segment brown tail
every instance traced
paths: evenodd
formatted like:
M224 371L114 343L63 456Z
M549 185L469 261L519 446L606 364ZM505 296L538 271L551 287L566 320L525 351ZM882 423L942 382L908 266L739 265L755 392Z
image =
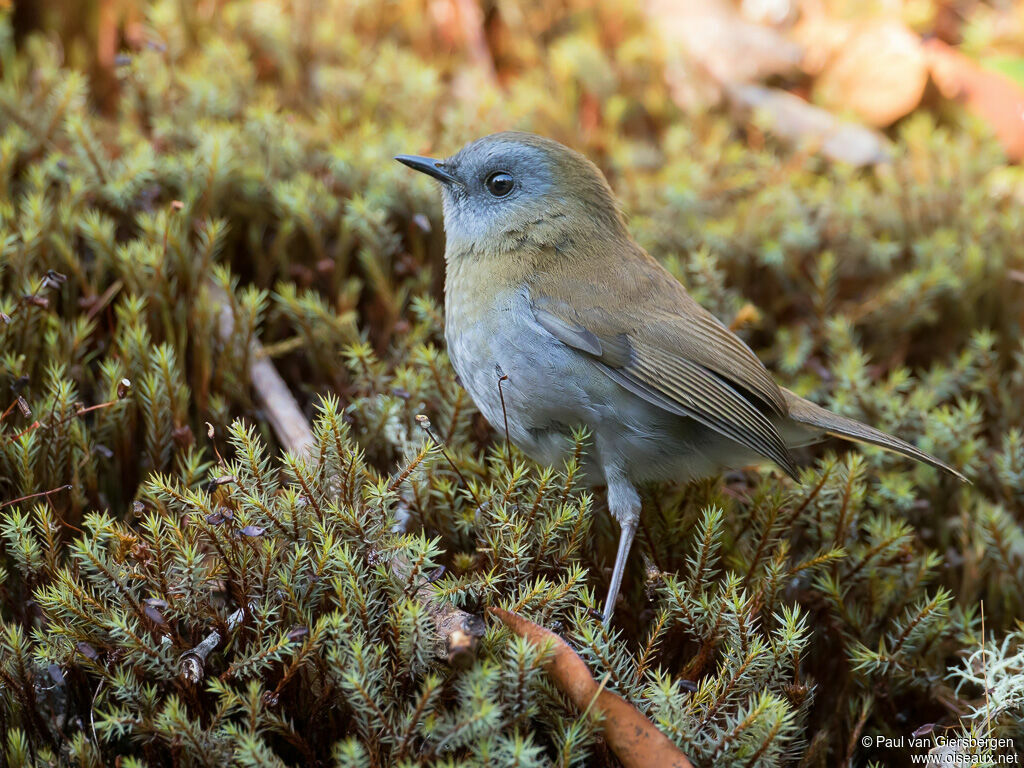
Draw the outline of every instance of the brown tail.
M964 482L969 482L965 476L955 469L927 453L900 439L852 419L835 414L783 388L782 390L788 406L790 418L797 423L818 429L828 434L850 440L871 444L900 454L953 474Z

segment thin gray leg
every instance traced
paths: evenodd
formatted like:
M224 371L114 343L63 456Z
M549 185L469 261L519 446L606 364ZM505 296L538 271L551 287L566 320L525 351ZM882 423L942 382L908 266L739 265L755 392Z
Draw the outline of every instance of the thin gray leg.
M604 611L604 624L609 624L613 613L637 527L641 508L640 498L634 486L619 472L605 470L608 483L608 503L610 512L620 524L620 539Z
M609 624L612 616L631 548L632 543L637 527L637 520L621 524L619 544L611 580L604 609L604 620L605 626Z

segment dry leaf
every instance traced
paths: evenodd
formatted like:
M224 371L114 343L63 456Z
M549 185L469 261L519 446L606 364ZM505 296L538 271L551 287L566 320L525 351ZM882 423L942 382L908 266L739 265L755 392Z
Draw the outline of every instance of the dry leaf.
M925 52L919 37L898 20L878 20L856 27L824 68L815 85L815 99L827 108L839 112L851 112L870 126L885 127L911 112L920 102L927 82L928 70Z
M827 67L854 33L854 25L847 21L835 18L824 13L815 12L803 14L791 32L792 38L802 46L804 51L801 68L807 75L818 76Z
M986 121L993 129L1010 159L1016 162L1024 159L1024 90L1012 80L999 73L984 70L972 60L941 41L933 38L924 45L931 74L941 92L945 97L962 101L968 109Z
M665 78L672 92L673 100L685 108L693 103L720 98L719 87L739 83L757 82L774 75L790 74L798 70L803 53L800 47L772 28L752 23L742 18L731 4L722 0L647 0L644 6L652 27L661 37L670 55L666 61ZM703 75L703 82L694 82Z
M583 711L590 707L604 714L605 739L625 768L693 768L692 764L671 740L660 731L634 707L616 694L606 690L595 681L582 659L557 635L517 614L497 608L489 608L490 612L516 634L539 646L551 645L553 652L544 666L557 687L571 699L576 707Z
M782 140L792 145L818 151L830 159L848 163L856 166L869 165L887 161L890 155L886 139L873 130L856 124L841 121L827 111L810 104L796 96L781 90L752 85L742 85L728 89L727 93L734 108L741 112L755 115L761 126Z

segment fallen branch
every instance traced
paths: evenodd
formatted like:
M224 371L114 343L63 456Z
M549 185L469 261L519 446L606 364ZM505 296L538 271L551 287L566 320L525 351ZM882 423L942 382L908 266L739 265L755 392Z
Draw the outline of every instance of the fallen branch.
M858 166L872 165L888 161L890 153L884 136L863 125L839 119L832 113L784 90L759 85L773 76L789 77L807 67L808 47L813 52L822 42L805 30L806 45L798 44L773 27L747 21L732 3L721 0L646 0L642 7L670 52L663 74L674 102L685 110L704 108L725 101L741 120L752 120L790 146L820 152L825 157ZM897 42L896 58L910 60L910 74L893 82L893 102L885 114L870 113L878 121L893 120L899 111L912 109L924 88L923 56L908 34L888 28L883 40ZM832 76L833 90L842 90L842 77ZM850 70L849 64L838 71L840 76Z
M625 768L693 768L692 764L679 748L639 711L617 694L606 690L593 677L583 660L556 634L512 612L493 607L488 610L512 631L537 646L549 646L553 652L543 666L557 687L582 711L592 708L604 715L604 735L609 745Z
M886 139L877 131L855 123L840 120L829 112L783 90L756 85L741 84L726 87L726 92L730 105L741 118L757 120L782 141L794 147L812 149L831 159L857 166L873 165L890 160L890 151Z
M256 395L257 401L265 412L275 434L286 450L297 455L308 453L314 442L312 429L284 381L264 351L258 340L250 342L250 356L249 377ZM228 297L219 286L210 286L212 298L220 305L219 333L223 343L228 344L234 335L234 316Z

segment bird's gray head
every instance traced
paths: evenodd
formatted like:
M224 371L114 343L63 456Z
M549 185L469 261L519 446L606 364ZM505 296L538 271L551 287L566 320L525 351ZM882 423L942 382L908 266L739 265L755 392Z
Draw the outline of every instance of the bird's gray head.
M582 155L553 140L526 133L506 132L491 135L469 143L449 159L441 160L412 156L397 156L397 160L440 181L449 254L473 253L483 256L492 256L532 247L554 247L587 237L624 234L625 228L615 199L600 170Z

